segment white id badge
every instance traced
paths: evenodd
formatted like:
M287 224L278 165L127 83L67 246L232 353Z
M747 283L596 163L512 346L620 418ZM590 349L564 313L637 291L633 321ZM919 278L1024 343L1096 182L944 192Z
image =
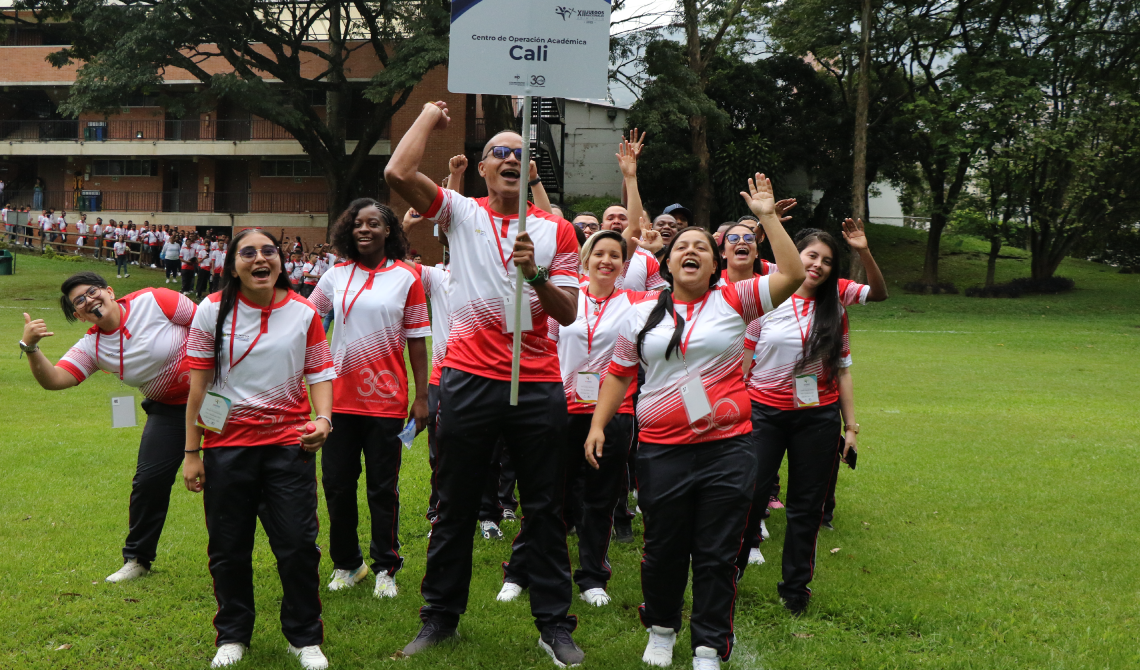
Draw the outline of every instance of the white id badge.
M504 333L512 334L516 332L515 327L515 303L516 297L513 291L511 294L503 298L504 320ZM524 289L523 298L523 303L521 313L521 328L522 332L532 331L533 327L528 295Z
M795 378L795 398L797 407L804 407L817 406L819 402L817 375L811 374L809 375L800 375Z
M112 428L118 428L133 427L137 426L136 404L134 395L126 396L111 396Z
M681 381L680 390L682 400L690 425L694 424L713 412L699 374L697 375L688 375Z
M197 425L207 430L218 433L223 432L232 406L231 401L224 396L213 392L208 392L204 400L198 416Z
M577 373L575 388L577 397L579 403L592 404L597 403L599 395L600 385L600 373L582 371Z

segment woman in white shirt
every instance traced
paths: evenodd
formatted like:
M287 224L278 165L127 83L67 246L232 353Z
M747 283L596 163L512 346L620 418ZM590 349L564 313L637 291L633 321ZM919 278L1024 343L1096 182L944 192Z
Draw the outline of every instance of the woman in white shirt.
M639 303L622 326L585 446L588 460L604 450L605 428L623 402L640 362L647 374L637 406L640 440L636 461L639 501L645 520L641 620L650 634L643 661L662 667L672 664L672 649L682 622L682 605L691 561L693 602L690 626L695 670L716 669L731 653L733 641L732 618L736 592L736 562L756 480L756 455L752 446L748 396L740 373L746 324L785 301L804 279L803 267L718 288L721 256L713 236L703 228L689 227L676 234L666 248L661 273L673 289ZM758 173L743 195L769 235L777 261L791 265L797 251L775 213L771 183Z
M221 292L212 294L200 305L190 330L187 348L191 371L186 420L184 479L188 490L203 493L209 544L209 565L219 610L214 618L217 652L211 667L225 667L240 661L251 641L255 616L252 561L256 521L260 518L275 556L282 586L281 627L292 653L306 670L327 669L328 663L319 647L323 640L320 599L316 469L314 453L321 448L331 429L333 363L315 308L292 291L281 270L280 251L274 237L256 228L238 234L226 256L224 272L230 278ZM313 407L317 418L308 420Z

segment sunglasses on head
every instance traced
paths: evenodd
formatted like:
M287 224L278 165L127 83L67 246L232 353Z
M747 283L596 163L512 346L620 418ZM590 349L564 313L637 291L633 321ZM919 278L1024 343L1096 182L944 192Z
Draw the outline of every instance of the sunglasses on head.
M249 246L243 247L236 252L245 262L253 262L256 258L259 251L266 260L274 260L278 255L278 250L276 246L269 244L257 248L253 246Z
M490 149L488 154L498 159L503 160L507 159L512 152L515 155L516 159L522 161L523 148L518 148L514 149L504 146L495 146Z
M742 240L747 243L754 243L756 239L755 235L750 233L741 235L733 233L725 236L726 241L730 244L734 244L738 243Z

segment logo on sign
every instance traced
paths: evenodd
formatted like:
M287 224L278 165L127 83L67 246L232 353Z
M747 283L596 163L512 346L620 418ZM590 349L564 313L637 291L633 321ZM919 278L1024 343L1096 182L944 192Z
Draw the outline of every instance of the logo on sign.
M575 10L572 8L560 6L555 8L555 13L559 15L565 21L569 16L573 15Z

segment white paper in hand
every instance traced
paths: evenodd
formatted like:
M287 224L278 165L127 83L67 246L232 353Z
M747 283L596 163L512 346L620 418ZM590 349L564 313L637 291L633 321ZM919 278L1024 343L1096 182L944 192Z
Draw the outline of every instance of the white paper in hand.
M405 447L410 450L412 447L416 433L416 423L414 419L410 419L405 427L399 435L399 438Z

